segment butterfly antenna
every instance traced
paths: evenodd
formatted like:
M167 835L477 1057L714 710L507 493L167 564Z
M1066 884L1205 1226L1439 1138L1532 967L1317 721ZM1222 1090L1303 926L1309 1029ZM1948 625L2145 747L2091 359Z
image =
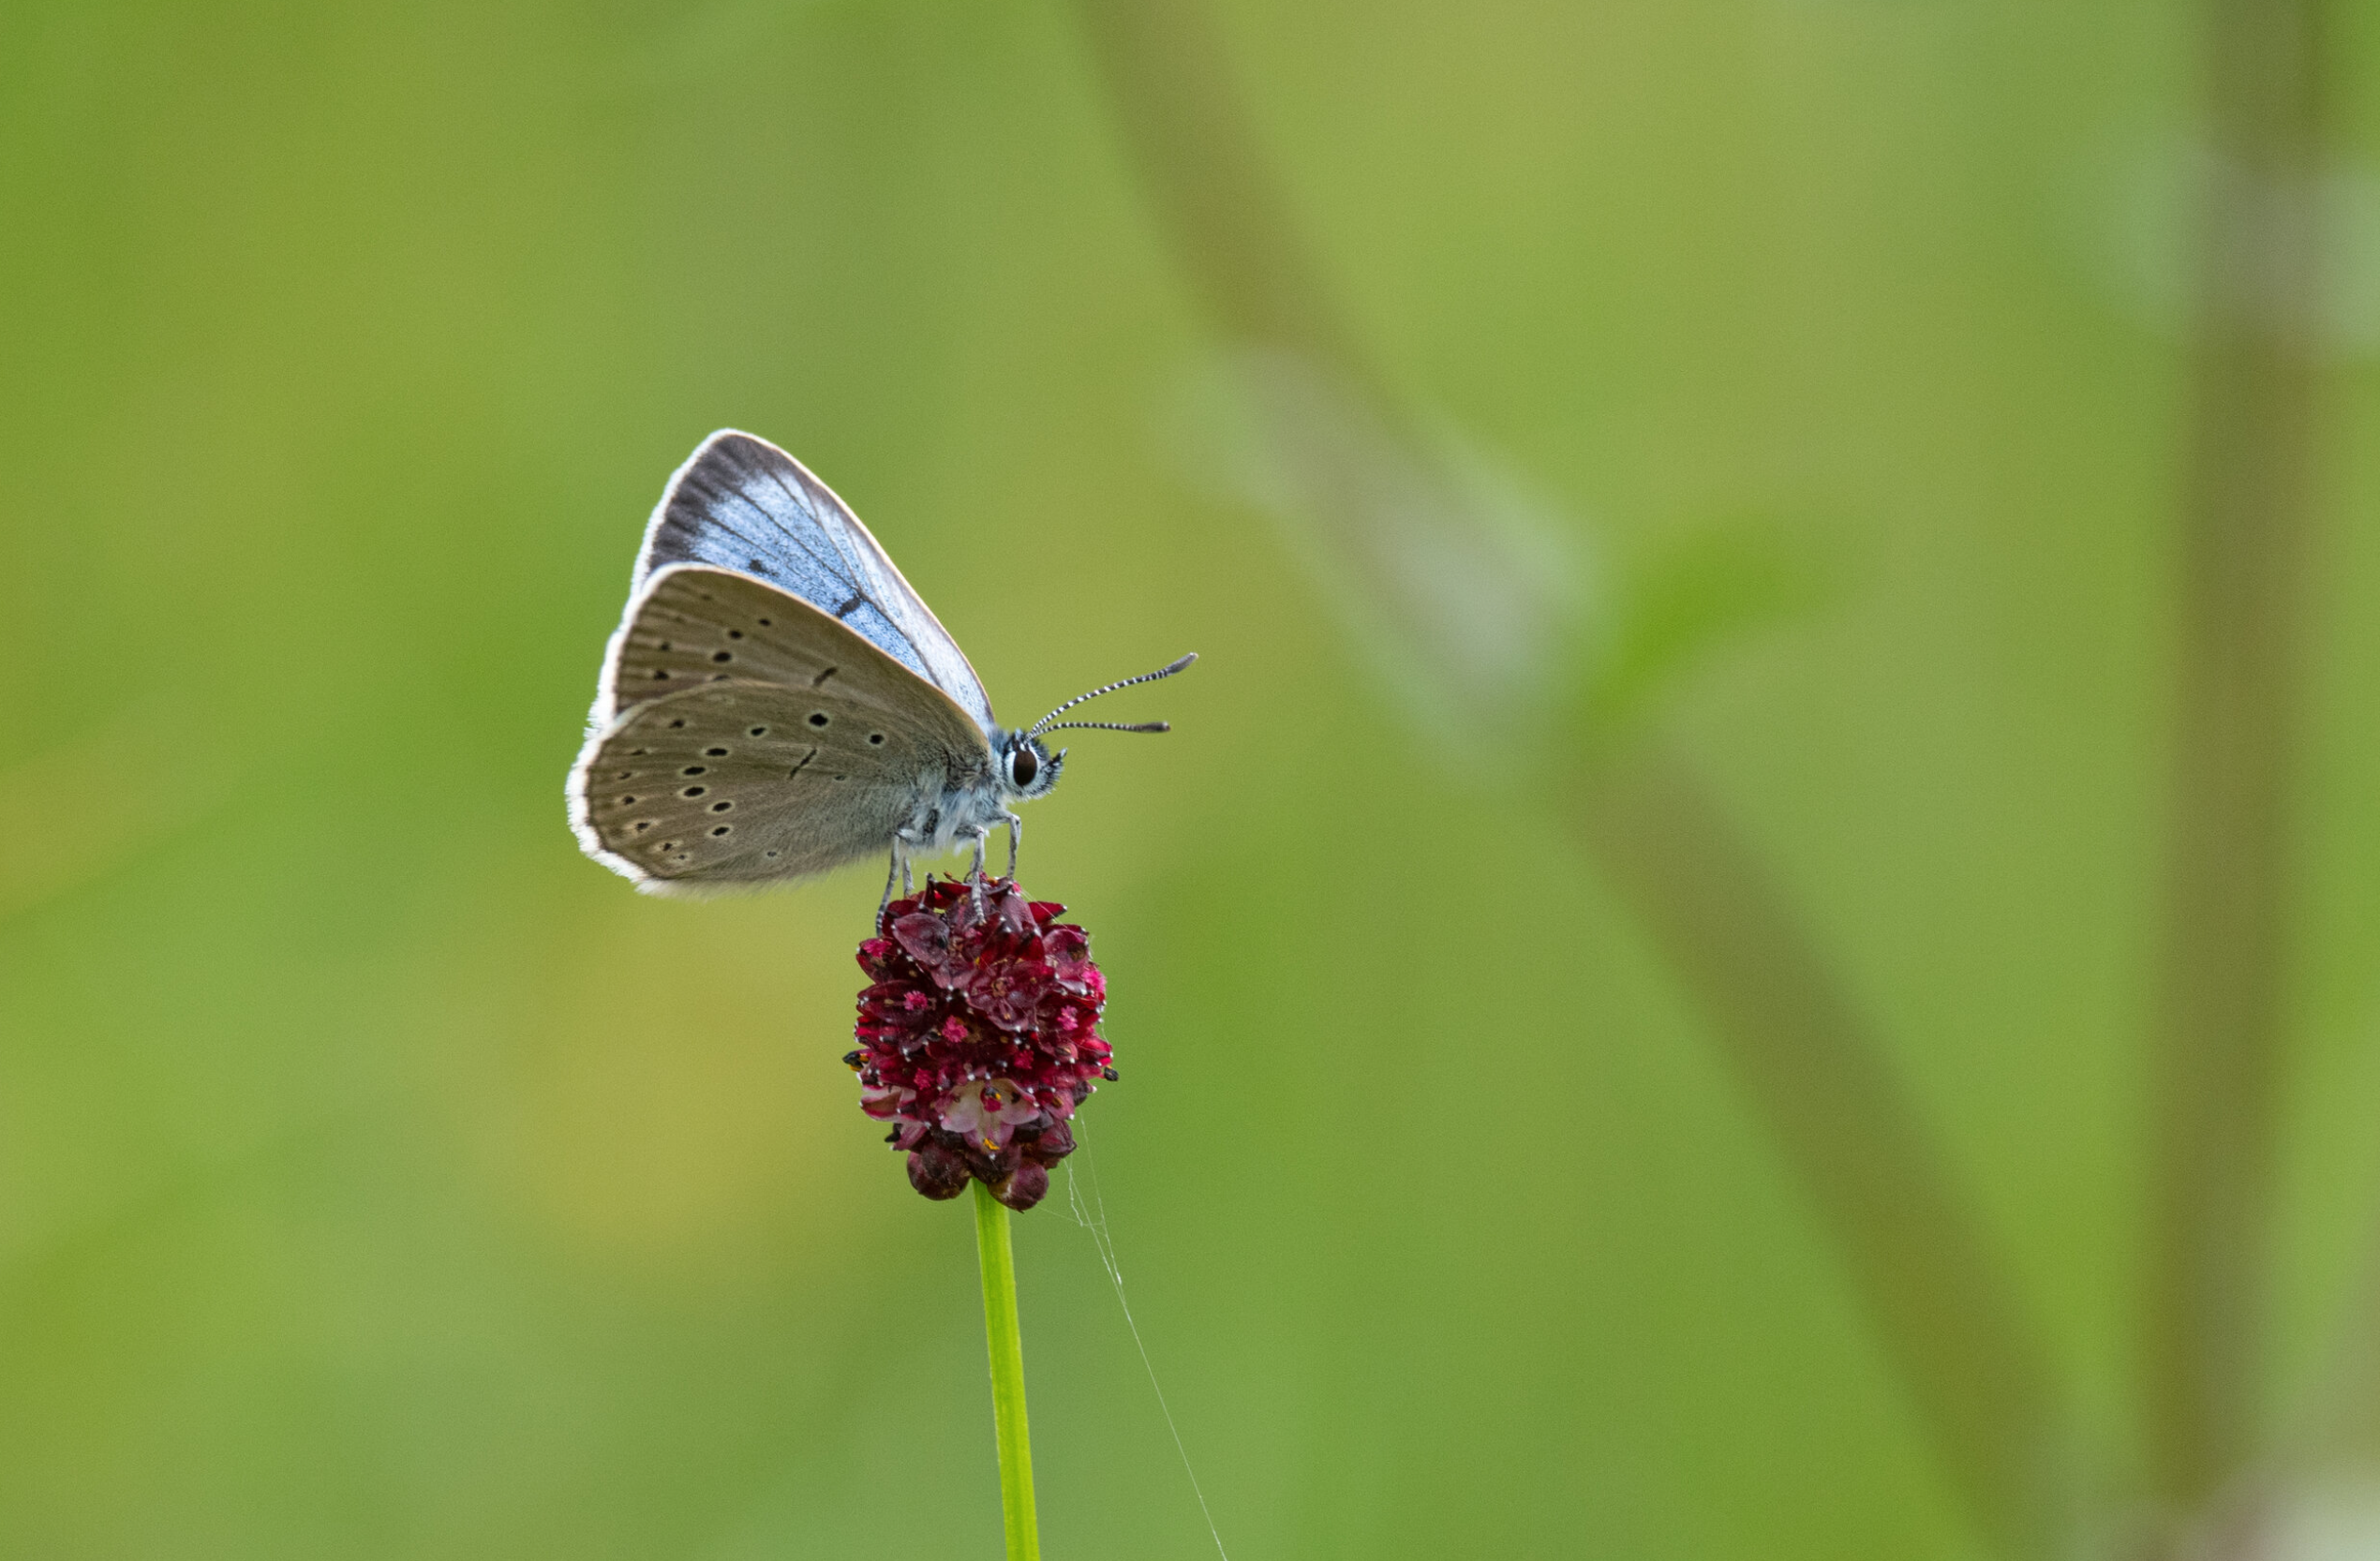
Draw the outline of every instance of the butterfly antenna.
M1166 722L1153 722L1129 725L1099 722L1073 722L1055 724L1057 716L1087 701L1122 689L1170 676L1185 669L1197 659L1197 653L1191 653L1160 669L1097 688L1068 701L1052 710L1028 731L1027 736L1035 736L1046 730L1074 728L1092 728L1123 731L1159 732L1170 730Z

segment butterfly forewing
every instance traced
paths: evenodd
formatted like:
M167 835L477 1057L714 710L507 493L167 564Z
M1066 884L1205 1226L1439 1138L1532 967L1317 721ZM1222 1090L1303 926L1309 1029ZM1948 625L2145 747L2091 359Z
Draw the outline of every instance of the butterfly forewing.
M848 507L793 457L764 439L731 430L713 435L676 474L651 523L638 570L637 586L673 563L699 563L747 573L788 591L877 647L899 664L941 689L984 729L995 724L989 699L962 652Z
M986 747L981 729L958 706L854 631L775 587L739 574L701 566L677 565L651 575L615 642L604 687L609 701L597 706L599 723L637 704L714 681L758 680L799 688L826 688L926 723L945 744L966 753Z

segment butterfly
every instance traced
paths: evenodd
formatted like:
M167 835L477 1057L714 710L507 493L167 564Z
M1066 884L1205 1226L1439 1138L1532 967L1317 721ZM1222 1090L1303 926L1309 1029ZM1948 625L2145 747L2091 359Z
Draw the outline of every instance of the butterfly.
M1003 728L967 658L848 506L792 456L763 439L725 429L707 438L672 477L648 524L621 624L609 641L585 743L567 782L571 823L585 852L648 894L684 896L764 887L802 879L889 850L886 898L913 857L972 842L978 870L989 829L1006 826L1012 878L1022 825L1008 804L1045 795L1059 780L1066 751L1051 751L1041 735L1069 727L1162 733L1168 724L1057 721L1086 699L1180 673L1196 656L1071 699L1027 730Z

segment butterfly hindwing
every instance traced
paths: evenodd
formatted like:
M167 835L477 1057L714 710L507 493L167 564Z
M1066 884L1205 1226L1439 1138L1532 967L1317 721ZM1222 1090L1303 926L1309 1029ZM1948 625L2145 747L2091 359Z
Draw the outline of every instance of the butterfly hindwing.
M941 689L986 730L995 724L987 693L962 652L849 508L787 453L754 436L725 429L709 437L673 478L651 522L638 567L637 587L672 563L702 563L755 576L805 601Z
M616 639L597 722L572 780L573 817L585 846L655 893L752 886L811 874L882 852L921 803L986 770L993 759L979 727L945 695L848 628L770 586L721 570L674 565L652 576Z
M574 809L586 843L624 864L644 886L659 892L757 885L814 874L881 852L911 812L925 781L939 781L939 770L913 742L898 740L843 700L814 697L767 683L711 684L638 706L603 736L583 764ZM828 713L830 725L813 729L809 718Z

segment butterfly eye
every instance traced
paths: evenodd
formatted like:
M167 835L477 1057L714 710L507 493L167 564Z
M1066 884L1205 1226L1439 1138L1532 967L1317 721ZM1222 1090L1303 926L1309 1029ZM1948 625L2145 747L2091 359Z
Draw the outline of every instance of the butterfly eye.
M1019 789L1030 787L1039 770L1039 759L1031 747L1021 745L1011 751L1009 766L1013 784Z

